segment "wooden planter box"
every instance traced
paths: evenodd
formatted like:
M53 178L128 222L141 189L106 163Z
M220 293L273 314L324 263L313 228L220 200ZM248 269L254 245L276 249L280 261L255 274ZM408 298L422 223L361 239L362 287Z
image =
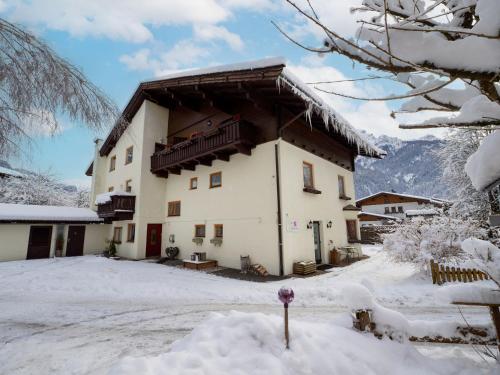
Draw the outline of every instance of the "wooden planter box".
M215 260L195 261L188 260L184 260L183 263L183 267L189 269L200 270L217 267L217 261Z

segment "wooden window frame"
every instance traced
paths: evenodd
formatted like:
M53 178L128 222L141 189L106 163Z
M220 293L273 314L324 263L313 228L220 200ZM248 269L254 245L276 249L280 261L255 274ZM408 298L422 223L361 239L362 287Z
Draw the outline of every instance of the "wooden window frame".
M125 151L125 163L123 164L127 165L132 163L133 161L133 146L128 147ZM128 156L129 150L131 150L132 156L132 160L128 161Z
M384 207L384 214L390 214L390 207L386 207L388 206Z
M192 177L191 179L190 177L189 189L192 190L196 190L198 186L198 178L196 177ZM193 181L196 181L196 185L194 188L193 185Z
M176 217L181 215L181 201L179 200L177 201L172 201L168 202L168 206L167 215L169 217ZM170 205L177 205L178 203L178 212L173 214L171 214Z
M205 238L206 236L206 225L204 224L196 224L195 226L194 237L197 238ZM198 235L198 230L199 228L203 228L203 234L202 236Z
M123 232L122 229L124 229L120 226L121 227L114 227L113 230L113 242L116 244L120 244L122 243L121 239L122 239ZM117 241L116 238L117 236L116 235L117 231L119 231L119 238Z
M223 224L214 224L214 238L223 238ZM218 235L218 231L219 227L221 231L221 235Z
M128 243L132 243L135 242L135 223L129 223L127 226L127 241ZM130 235L133 234L133 236ZM132 229L133 227L133 231Z
M222 172L221 171L217 172L211 173L209 178L210 182L210 188L217 188L222 187ZM218 175L220 176L220 184L218 185L213 185L212 182L212 177Z
M132 191L132 187L131 185L132 179L129 179L125 181L125 192L127 192L131 193Z
M314 166L313 164L306 161L303 161L303 170L302 168L303 176L303 180L304 188L307 188L314 189L315 184L314 179ZM305 179L304 168L306 166L310 169L311 179L311 185L306 185Z
M398 213L404 213L404 209L403 206L398 206L397 211L398 209Z
M114 155L110 157L109 173L110 172L111 172L115 170L116 170L116 155Z
M346 194L345 183L345 179L343 175L338 175L338 181L339 197L343 197L347 196ZM340 183L342 180L342 192L340 189L341 183Z

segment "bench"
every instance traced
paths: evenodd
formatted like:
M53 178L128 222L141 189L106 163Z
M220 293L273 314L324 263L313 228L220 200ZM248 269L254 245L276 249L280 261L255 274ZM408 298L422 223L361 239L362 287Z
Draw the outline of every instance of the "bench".
M191 260L183 260L183 267L189 269L200 270L212 268L216 268L217 266L217 261L215 260L194 261Z

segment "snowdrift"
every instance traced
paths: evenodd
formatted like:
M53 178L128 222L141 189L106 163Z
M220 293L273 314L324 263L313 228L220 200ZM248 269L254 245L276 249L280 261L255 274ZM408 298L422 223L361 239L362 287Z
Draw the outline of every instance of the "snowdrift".
M362 375L381 374L385 375L416 374L477 374L481 372L469 362L458 360L431 359L422 355L409 344L402 344L388 340L378 340L370 334L357 333L351 329L328 323L314 323L291 320L290 325L291 341L289 350L284 349L282 317L257 313L244 313L232 311L227 316L215 314L184 338L174 343L169 352L156 357L124 358L111 369L110 375L137 374L232 374L236 375L251 374L329 374Z

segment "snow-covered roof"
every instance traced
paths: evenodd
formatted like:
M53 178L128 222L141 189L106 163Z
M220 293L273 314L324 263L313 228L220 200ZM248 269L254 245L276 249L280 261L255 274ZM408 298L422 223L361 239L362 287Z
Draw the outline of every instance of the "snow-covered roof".
M108 192L100 194L99 193L96 197L95 204L98 205L107 204L105 203L111 202L112 198L110 197L115 196L134 196L136 195L128 192L120 191L111 191L113 192Z
M496 130L483 139L478 150L469 157L465 166L465 170L471 180L472 184L476 189L481 191L486 189L500 179L500 131Z
M364 201L377 196L380 195L391 195L401 197L403 198L414 199L417 201L423 201L437 205L441 206L445 203L448 203L448 201L442 199L436 198L430 198L426 197L407 194L396 193L394 192L381 191L374 194L359 199L355 202L358 204Z
M304 101L307 107L306 116L310 121L314 113L322 119L326 127L330 127L342 135L349 142L357 147L358 151L363 151L366 155L378 157L386 155L385 151L375 146L361 134L315 92L287 69L285 59L281 57L273 57L264 59L192 70L182 71L156 78L152 80L142 82L128 105L133 102L141 88L152 83L200 76L205 75L243 71L251 71L255 69L262 69L276 67L283 67L276 80L277 90L285 88ZM111 140L116 141L117 135L117 130L111 130L106 141L101 149L101 153L106 154L110 149Z
M438 215L439 213L437 210L433 209L417 209L415 210L408 210L406 211L406 215L407 217L416 216L429 216Z
M377 213L370 212L364 211L362 211L358 213L358 217L363 215L367 215L380 218L382 219L393 220L401 220L398 218L393 216L385 215Z
M82 208L62 206L23 205L19 204L10 204L0 203L0 222L76 222L102 222L95 212L87 208Z
M4 175L18 177L23 177L24 175L24 174L15 170L9 168L3 167L0 166L0 175Z

